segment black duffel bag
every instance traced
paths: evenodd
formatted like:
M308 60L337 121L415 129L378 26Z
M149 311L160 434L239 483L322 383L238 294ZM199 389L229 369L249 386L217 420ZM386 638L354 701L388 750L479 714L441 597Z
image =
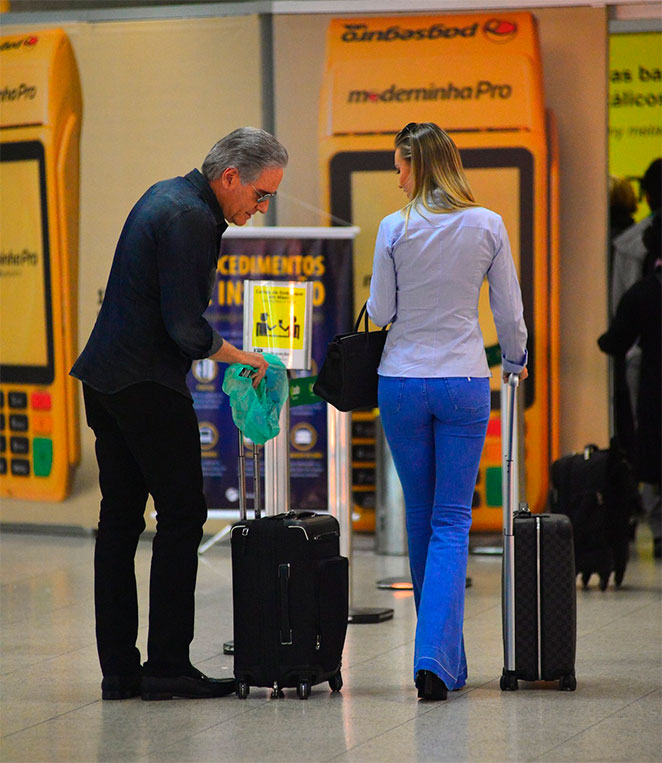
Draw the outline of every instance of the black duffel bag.
M612 571L617 588L622 583L629 555L629 530L630 518L639 511L639 495L631 467L617 440L613 437L609 449L599 449L593 444L587 445L582 453L563 456L552 464L550 472L550 512L566 514L572 522L575 548L575 563L577 574L581 574L583 585L587 586L592 573L597 573L600 579L600 589L605 591Z

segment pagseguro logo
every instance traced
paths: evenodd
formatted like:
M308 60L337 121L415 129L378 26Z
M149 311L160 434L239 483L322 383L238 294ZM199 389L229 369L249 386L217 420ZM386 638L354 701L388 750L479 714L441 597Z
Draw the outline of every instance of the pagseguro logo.
M483 33L486 38L496 43L504 43L510 41L516 36L518 29L517 24L511 21L494 18L487 21L483 26Z
M17 49L23 47L32 47L38 43L38 37L34 36L30 36L14 40L6 40L0 44L0 52Z

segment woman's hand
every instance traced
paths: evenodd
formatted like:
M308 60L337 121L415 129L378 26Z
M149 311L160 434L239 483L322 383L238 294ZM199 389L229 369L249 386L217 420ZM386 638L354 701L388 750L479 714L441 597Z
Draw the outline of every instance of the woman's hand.
M524 381L528 376L528 371L525 366L519 373L520 381ZM504 372L502 376L504 383L507 383L511 372Z

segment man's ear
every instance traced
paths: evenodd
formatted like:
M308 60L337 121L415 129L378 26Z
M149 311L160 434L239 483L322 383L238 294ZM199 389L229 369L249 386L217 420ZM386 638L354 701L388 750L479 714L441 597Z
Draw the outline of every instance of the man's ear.
M224 170L220 178L224 189L228 189L233 188L241 183L239 176L238 170L233 167L228 167L224 169Z

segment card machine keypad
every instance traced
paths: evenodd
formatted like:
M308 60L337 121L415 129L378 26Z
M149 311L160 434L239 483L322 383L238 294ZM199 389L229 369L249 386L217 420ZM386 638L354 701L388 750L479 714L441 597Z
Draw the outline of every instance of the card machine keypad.
M53 442L51 437L53 426L51 413L52 403L51 396L48 391L39 390L28 393L18 390L0 390L0 475L10 474L16 477L49 477L53 463Z

